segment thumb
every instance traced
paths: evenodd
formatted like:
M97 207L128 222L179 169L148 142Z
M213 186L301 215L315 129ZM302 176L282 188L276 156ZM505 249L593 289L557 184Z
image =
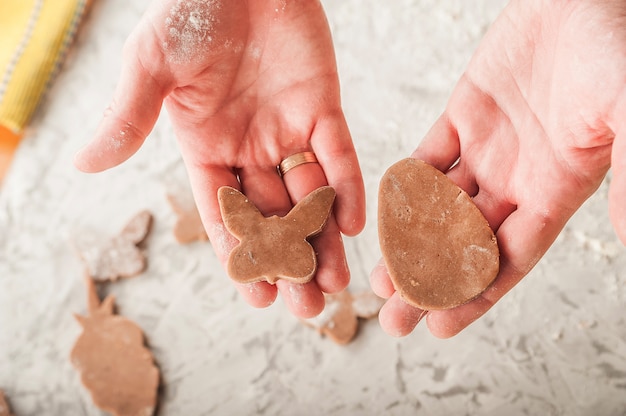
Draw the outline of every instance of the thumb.
M135 45L139 43L129 40L124 49L124 59L120 78L115 90L113 100L106 110L93 138L87 145L76 154L74 164L79 170L90 173L102 171L118 165L128 159L139 149L157 121L166 92L163 81L152 76L140 60L140 49Z

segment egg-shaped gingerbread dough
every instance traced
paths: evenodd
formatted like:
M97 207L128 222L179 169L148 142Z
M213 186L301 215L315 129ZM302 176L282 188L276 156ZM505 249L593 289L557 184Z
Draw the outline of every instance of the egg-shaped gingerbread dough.
M492 283L499 271L499 251L496 238L488 223L469 195L433 166L419 160L409 158L397 162L387 170L380 182L378 220L380 246L387 269L395 289L407 303L424 310L440 310L453 308L476 298Z

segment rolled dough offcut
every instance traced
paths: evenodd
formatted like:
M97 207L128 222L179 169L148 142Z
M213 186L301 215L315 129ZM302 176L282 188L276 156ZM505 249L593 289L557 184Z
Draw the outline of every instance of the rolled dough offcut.
M380 298L370 291L365 291L353 294L346 289L340 292L331 294L325 294L325 308L318 316L304 320L305 323L315 328L322 334L327 336L335 342L339 344L346 344L353 340L357 333L359 325L359 318L366 319L370 319L376 317L384 303L384 299Z
M423 161L409 158L400 161L389 168L381 180L379 191L379 237L381 249L389 275L395 288L407 303L424 310L439 310L453 308L476 298L492 283L499 271L499 251L496 238L487 221L468 195L441 172Z
M74 237L74 245L85 265L89 276L97 281L114 280L135 276L144 271L146 264L146 258L138 246L145 240L150 230L153 219L152 215L147 209L135 214L118 235L107 237L99 236L84 231Z
M143 333L135 323L121 316L114 314L114 299L110 295L100 303L94 281L88 277L87 281L88 297L88 316L75 315L83 329L71 352L71 362L80 373L83 385L90 391L94 404L98 407L116 416L152 415L156 407L158 387L160 378L159 371L154 362L152 354L145 346Z

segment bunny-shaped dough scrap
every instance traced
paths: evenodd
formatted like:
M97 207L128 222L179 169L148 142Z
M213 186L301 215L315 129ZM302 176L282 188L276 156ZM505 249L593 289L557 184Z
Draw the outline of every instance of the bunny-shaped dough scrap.
M304 320L305 323L317 329L321 334L325 335L338 344L347 344L355 337L358 331L359 318L368 319L376 317L379 311L384 303L384 299L380 298L371 291L365 291L353 295L347 290L334 294L325 294L326 305L324 310L316 317Z
M208 237L203 225L201 218L196 205L192 202L186 202L168 193L167 198L171 206L177 217L177 220L173 230L174 237L181 244L185 244L197 241L207 241Z
M8 404L3 391L1 389L0 392L0 416L13 416L13 415Z
M335 197L334 188L327 186L319 188L297 203L285 217L276 216L264 217L247 197L232 187L223 186L217 191L222 217L226 227L240 242L231 252L228 261L228 273L233 280L242 283L265 281L274 284L279 278L298 283L306 283L312 279L317 268L316 252L306 239L320 233L328 220Z
M83 232L74 239L75 246L87 268L87 274L96 281L116 280L121 277L132 277L142 272L146 266L145 256L137 246L147 237L152 221L152 214L145 209L133 217L119 234L113 237L102 238L99 242L93 235Z
M90 391L94 404L101 409L119 416L152 415L155 409L159 382L159 371L154 363L152 354L144 345L144 338L141 329L132 321L113 313L114 298L109 296L100 303L93 279L87 278L89 315L85 316L76 315L77 320L83 328L83 332L76 342L71 352L71 362L80 373L83 385Z

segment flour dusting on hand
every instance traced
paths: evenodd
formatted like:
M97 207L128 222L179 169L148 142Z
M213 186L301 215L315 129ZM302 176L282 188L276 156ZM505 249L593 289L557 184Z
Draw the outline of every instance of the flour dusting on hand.
M164 47L168 55L168 60L175 63L188 63L195 59L203 58L207 51L207 45L213 41L215 26L219 21L213 12L221 8L220 0L178 0L175 5L171 8L170 13L165 22L167 33L167 39L164 43Z

